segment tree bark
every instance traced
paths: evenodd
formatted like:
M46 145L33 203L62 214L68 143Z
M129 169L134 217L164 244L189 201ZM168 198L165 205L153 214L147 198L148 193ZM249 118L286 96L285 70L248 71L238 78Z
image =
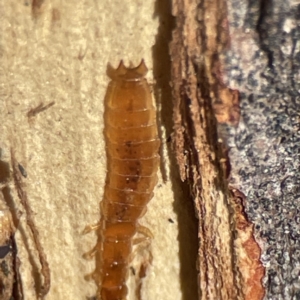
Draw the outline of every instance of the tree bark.
M174 126L173 142L182 180L188 181L199 221L198 233L199 241L199 280L199 299L263 299L290 299L297 296L299 290L294 279L298 271L299 253L297 205L300 200L298 188L299 151L296 146L299 140L299 84L296 80L299 76L299 52L298 45L299 28L296 24L299 17L299 6L297 2L263 1L259 3L241 3L237 1L199 1L173 0L173 13L176 18L176 25L170 50L172 61L173 114Z

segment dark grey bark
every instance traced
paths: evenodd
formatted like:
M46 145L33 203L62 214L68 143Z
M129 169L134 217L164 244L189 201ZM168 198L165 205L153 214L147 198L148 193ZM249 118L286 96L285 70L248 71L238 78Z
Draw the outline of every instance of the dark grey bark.
M227 54L227 85L236 88L240 91L240 98L241 118L237 128L227 127L227 138L231 168L231 175L230 184L244 193L247 198L247 214L255 224L256 237L263 251L261 259L266 267L266 275L264 279L264 283L266 290L266 299L300 299L300 184L299 161L300 133L300 8L300 1L250 1L243 3L233 0L229 4L229 17L231 41L231 50Z

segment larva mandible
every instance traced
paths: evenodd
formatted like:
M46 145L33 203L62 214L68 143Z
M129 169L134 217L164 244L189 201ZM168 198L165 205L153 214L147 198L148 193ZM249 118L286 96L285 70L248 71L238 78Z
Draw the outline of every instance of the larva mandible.
M159 156L158 151L160 144L158 136L156 118L156 110L154 106L149 86L145 77L148 70L143 60L139 66L134 68L126 68L122 61L117 69L108 68L107 75L111 78L105 98L105 112L104 116L107 159L107 174L103 200L101 204L101 217L98 230L98 241L96 247L96 269L93 276L98 289L97 294L98 299L105 300L126 300L127 290L126 281L128 276L130 257L132 250L133 237L139 230L140 226L138 221L146 210L146 205L153 196L153 190L157 182L157 171L159 163Z

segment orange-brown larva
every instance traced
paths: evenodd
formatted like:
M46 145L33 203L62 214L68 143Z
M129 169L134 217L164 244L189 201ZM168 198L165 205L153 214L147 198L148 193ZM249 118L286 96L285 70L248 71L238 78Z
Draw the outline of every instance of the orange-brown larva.
M97 297L102 300L120 300L126 299L127 291L126 281L128 276L130 257L132 250L133 236L140 230L138 221L145 211L147 204L153 196L153 190L157 182L157 171L159 163L158 151L160 144L157 131L156 113L149 86L145 78L147 69L143 60L137 68L126 68L122 61L117 69L108 68L108 75L111 79L107 91L105 99L105 113L104 117L107 158L107 174L104 197L101 203L101 217L98 232L98 241L96 247L96 269L93 276L98 287Z

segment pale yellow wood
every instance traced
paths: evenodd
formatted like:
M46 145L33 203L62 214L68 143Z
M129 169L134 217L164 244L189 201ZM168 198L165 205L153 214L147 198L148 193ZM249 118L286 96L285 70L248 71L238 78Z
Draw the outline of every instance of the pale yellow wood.
M50 265L51 273L51 289L45 299L84 299L95 294L95 284L84 280L84 275L93 271L94 263L83 259L82 255L93 248L97 239L94 233L82 235L85 226L99 221L99 202L102 196L106 170L105 146L102 132L103 99L108 80L105 73L108 61L116 67L120 60L137 65L143 57L149 69L148 80L153 82L152 65L152 51L158 26L158 19L153 18L154 1L133 0L115 1L108 0L94 1L90 0L76 1L45 0L35 18L32 15L30 1L8 1L0 0L0 23L1 30L0 45L0 147L3 151L2 160L10 161L10 147L14 148L16 159L27 169L26 189L42 244ZM179 255L177 216L174 211L173 194L170 181L163 183L160 175L160 181L142 224L150 228L154 235L150 248L153 258L152 264L149 268L142 291L143 299L155 300L159 299L170 300L181 299ZM26 299L36 299L29 252L39 266L37 254L27 227L24 212L16 236L21 264L21 272ZM42 103L46 105L53 101L56 104L29 120L26 112ZM19 210L23 212L12 183L10 183L13 198ZM164 163L167 168L169 163L164 138L163 143ZM178 182L177 197L182 194ZM186 208L179 205L182 212L186 215ZM29 251L24 246L24 239L29 245ZM143 258L144 251L137 250ZM131 289L130 299L135 299ZM174 224L167 221L171 218Z

